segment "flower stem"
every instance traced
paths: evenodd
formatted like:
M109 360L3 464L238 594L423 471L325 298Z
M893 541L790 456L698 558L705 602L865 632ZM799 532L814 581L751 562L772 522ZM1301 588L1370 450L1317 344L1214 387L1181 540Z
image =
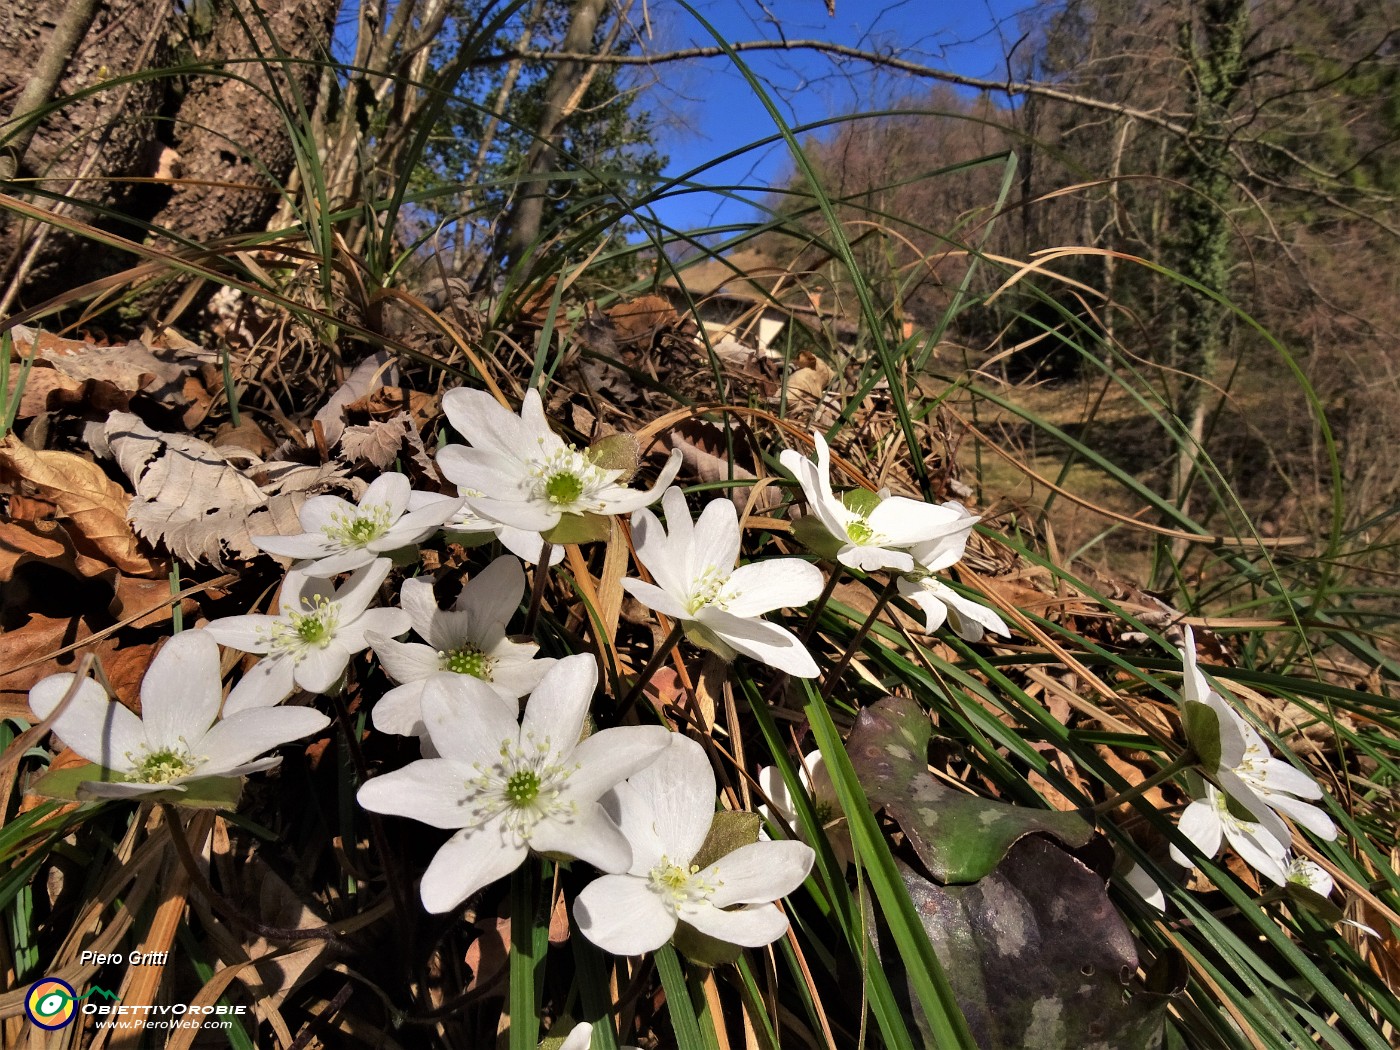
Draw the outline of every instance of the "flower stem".
M829 672L823 683L820 693L821 699L827 699L839 678L850 663L868 635L871 629L885 607L894 595L899 577L892 575L877 598L874 606L838 662Z
M618 705L614 715L615 722L620 724L631 711L640 697L647 683L678 643L683 632L683 625L678 621L673 623L671 629L637 677L635 682Z
M1145 780L1117 794L1094 807L1093 811L1096 816L1101 816L1143 795L1150 790L1198 762L1198 757L1193 750L1188 748L1173 761Z
M839 562L833 564L823 589L813 605L808 615L808 620L800 637L804 646L810 641L815 632L821 614L833 594L840 577L843 572L843 567Z
M524 625L524 633L533 636L535 631L542 603L546 581L549 575L549 568L553 546L551 542L544 540L542 544L538 562L535 569L530 600Z

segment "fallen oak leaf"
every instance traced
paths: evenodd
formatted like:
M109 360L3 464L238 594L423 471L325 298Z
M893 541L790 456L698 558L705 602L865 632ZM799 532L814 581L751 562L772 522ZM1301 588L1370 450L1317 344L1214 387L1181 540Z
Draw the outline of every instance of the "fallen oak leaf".
M103 557L127 575L144 576L163 575L167 570L144 553L126 517L129 497L121 487L109 479L98 465L72 453L57 451L37 451L30 449L11 434L0 445L0 472L6 472L34 486L45 499L52 501L71 524L68 531L79 551Z

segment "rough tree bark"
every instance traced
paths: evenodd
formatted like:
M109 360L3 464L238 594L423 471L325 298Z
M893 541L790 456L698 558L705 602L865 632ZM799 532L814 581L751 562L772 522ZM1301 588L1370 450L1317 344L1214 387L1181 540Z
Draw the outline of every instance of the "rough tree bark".
M258 0L252 5L230 5L221 10L209 56L222 64L225 75L200 77L192 86L174 118L175 143L185 178L154 217L155 224L199 242L260 230L278 207L277 190L294 169L295 153L287 122L297 120L296 99L299 95L309 114L313 107L321 70L313 61L327 54L337 3L333 0ZM278 63L278 53L312 62Z
M142 188L121 178L154 174L157 155L157 120L169 84L154 78L102 89L52 111L39 125L6 192L23 192L36 187L48 194L63 194L75 201L63 209L71 218L104 224L99 214L78 201L129 212ZM73 51L52 95L60 99L123 75L166 64L169 0L104 0L86 34ZM85 253L76 253L74 240L17 220L0 211L0 284L21 277L33 296L43 296L60 281L70 285L114 263L88 245ZM7 56L0 68L0 106L7 115L13 111L61 19L65 0L15 0L0 6L0 50ZM5 127L7 137L18 127Z

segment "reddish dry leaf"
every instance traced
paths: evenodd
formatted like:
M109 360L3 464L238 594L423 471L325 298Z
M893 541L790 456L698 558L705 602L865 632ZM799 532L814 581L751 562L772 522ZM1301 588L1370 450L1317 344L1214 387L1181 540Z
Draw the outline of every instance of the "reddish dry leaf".
M74 454L60 451L35 451L22 444L14 435L7 435L0 447L0 470L35 487L43 497L52 501L70 521L69 533L79 551L104 558L127 574L139 576L163 575L165 570L144 553L126 518L130 497L94 463Z
M78 576L95 577L107 573L115 575L117 570L106 562L77 552L67 531L55 520L18 519L0 523L0 582L11 582L15 574L27 564L36 563L55 567ZM20 603L8 595L0 607L11 607Z
M118 648L119 642L113 635L53 658L51 653L90 636L93 632L81 617L57 618L34 614L20 627L0 634L0 668L8 669L0 675L0 707L7 711L23 711L27 719L34 720L27 707L27 693L35 683L49 675L74 671L88 651L96 653L103 670L122 704L139 713L139 684L154 653L154 645L143 644Z

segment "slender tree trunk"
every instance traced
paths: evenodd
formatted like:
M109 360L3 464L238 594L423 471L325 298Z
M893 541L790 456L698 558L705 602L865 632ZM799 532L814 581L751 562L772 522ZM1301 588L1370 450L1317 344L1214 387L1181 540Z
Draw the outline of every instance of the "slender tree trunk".
M1181 274L1212 292L1225 293L1229 279L1231 226L1228 214L1234 199L1228 139L1232 109L1247 77L1244 49L1250 21L1249 0L1207 0L1201 5L1199 27L1189 22L1181 28L1192 114L1192 136L1186 140L1177 171L1182 188L1174 192L1169 206L1177 224L1175 266ZM1233 316L1227 308L1184 284L1173 291L1172 366L1178 370L1179 394L1174 410L1187 431L1176 457L1174 480L1177 503L1189 511L1189 493L1204 434L1208 385L1230 340Z
M562 61L555 66L549 77L535 140L528 153L521 174L522 181L516 202L509 215L503 231L506 254L511 261L518 261L539 237L548 190L545 182L533 180L548 170L550 157L559 145L563 122L582 94L597 67L580 62ZM592 49L597 28L608 0L576 0L561 48L566 52L584 52Z

